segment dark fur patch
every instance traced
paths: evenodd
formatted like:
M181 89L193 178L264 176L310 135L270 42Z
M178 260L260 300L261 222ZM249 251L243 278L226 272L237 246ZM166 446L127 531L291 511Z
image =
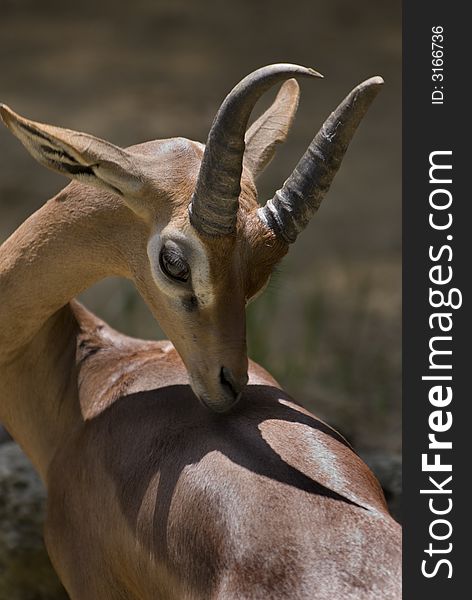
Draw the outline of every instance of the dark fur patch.
M73 175L84 175L95 176L95 174L92 168L93 167L78 164L76 165L71 165L67 163L60 163L61 169Z
M51 142L51 139L49 137L35 129L35 128L25 124L18 121L17 124L19 127L31 134L48 142Z
M77 164L77 160L72 156L70 154L63 150L56 149L44 144L41 144L41 149L48 154L56 157L61 158L63 157L67 159L76 164Z
M198 301L195 295L191 295L184 297L182 300L182 304L185 309L189 312L195 311L198 307Z
M51 168L56 169L61 172L69 173L72 176L84 175L96 177L92 167L78 164L72 165L54 160L49 158L49 163Z

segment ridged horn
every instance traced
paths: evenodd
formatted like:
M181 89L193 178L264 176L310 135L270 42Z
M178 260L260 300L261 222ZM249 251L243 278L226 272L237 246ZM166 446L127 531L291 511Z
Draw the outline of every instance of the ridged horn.
M271 87L277 83L290 78L301 76L323 77L312 69L296 65L280 63L263 67L250 74L237 84L224 100L213 122L208 138L196 186L189 208L191 223L199 232L211 236L221 236L230 234L235 231L240 191L240 183L245 145L244 138L249 118L253 108L259 98Z
M345 98L334 112L328 117L294 170L283 186L266 205L258 210L258 215L265 225L272 229L288 243L293 243L299 234L308 224L313 215L317 211L337 172L354 133L383 84L382 77L373 77L360 84Z

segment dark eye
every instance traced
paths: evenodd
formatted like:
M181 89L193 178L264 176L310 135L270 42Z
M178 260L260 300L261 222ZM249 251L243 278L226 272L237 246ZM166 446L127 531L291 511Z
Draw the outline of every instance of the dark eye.
M182 282L186 282L188 280L190 271L188 264L179 252L172 247L164 246L161 250L159 260L161 269L165 275L172 279Z

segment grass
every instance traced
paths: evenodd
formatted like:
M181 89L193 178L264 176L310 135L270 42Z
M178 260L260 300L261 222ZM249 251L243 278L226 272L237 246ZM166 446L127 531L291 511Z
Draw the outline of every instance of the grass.
M354 442L365 448L374 445L395 450L399 450L400 410L400 311L398 295L389 299L388 289L383 289L389 284L392 273L363 266L346 264L340 269L334 266L331 274L324 268L324 277L315 285L303 285L295 291L291 282L273 287L248 309L248 342L250 356L269 370L288 391L301 402L344 432ZM291 289L287 294L286 285Z

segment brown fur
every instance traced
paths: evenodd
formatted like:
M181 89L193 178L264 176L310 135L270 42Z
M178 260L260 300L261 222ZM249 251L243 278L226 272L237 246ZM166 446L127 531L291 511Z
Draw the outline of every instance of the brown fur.
M244 170L237 233L224 239L197 237L209 262L213 304L189 311L182 307L180 291L169 295L156 279L147 243L158 229L169 226L192 238L187 209L198 173L203 147L184 139L155 141L125 151L91 136L34 123L1 108L4 120L38 160L100 189L74 182L25 222L0 248L0 418L33 462L48 488L48 514L45 535L50 556L72 600L214 600L301 599L311 600L400 598L400 529L389 515L378 482L341 436L292 401L260 366L249 363L249 383L239 404L230 415L213 414L198 401L188 384L196 372L208 394L221 395L220 368L225 364L240 382L246 377L245 304L264 284L287 248L256 216L257 196L251 172ZM71 299L96 281L110 275L130 277L173 343L136 341L114 331ZM282 95L285 119L276 106L274 127L267 127L271 114L254 127L247 165L266 165L278 140L284 139L298 91L292 84Z
M250 367L251 381L236 412L229 418L212 414L200 405L188 387L185 368L170 343L143 342L119 335L74 303L71 311L78 324L77 353L79 392L78 397L82 418L55 455L47 474L49 504L46 537L51 557L72 598L82 600L175 598L265 599L400 598L400 530L389 516L380 488L372 474L338 434L297 405L279 389L273 379L255 364Z

